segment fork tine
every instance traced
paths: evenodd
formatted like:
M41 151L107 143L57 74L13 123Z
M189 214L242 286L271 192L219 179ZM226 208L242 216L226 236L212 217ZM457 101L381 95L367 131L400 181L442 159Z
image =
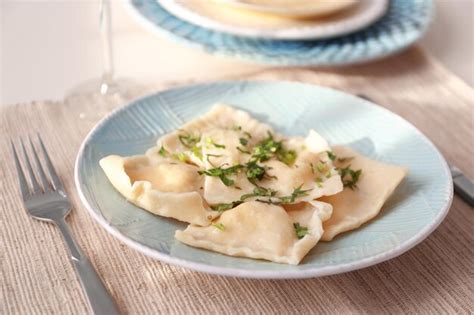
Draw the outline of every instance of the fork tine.
M28 155L22 138L20 138L20 142L22 149L27 168L34 193L42 191L36 179L30 160Z
M62 184L53 166L42 139L39 134L40 133L37 133L37 137L39 140L40 144L46 163L49 173L51 179L54 187L56 189L62 188Z
M31 139L32 138L28 136L28 138L35 161L35 163L38 169L40 179L43 187L42 187L44 191L50 190L49 189L49 182L47 177L45 174L44 170L40 161L38 155Z
M17 172L19 180L20 191L23 199L25 199L28 194L29 194L29 190L27 182L22 168L19 159L15 146L12 140L10 139L12 149L14 157Z

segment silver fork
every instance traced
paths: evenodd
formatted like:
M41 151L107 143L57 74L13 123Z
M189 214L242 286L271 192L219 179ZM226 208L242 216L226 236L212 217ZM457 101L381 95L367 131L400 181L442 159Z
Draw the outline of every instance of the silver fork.
M74 267L79 277L80 282L87 298L91 309L94 314L118 314L117 308L112 298L92 265L75 241L67 224L65 219L71 209L71 205L61 182L54 168L41 138L38 133L38 141L42 152L46 168L49 174L50 181L46 174L31 138L28 139L40 182L38 182L35 172L22 139L20 139L21 148L24 156L24 161L31 185L29 185L24 173L13 140L11 144L19 180L20 191L26 210L35 219L56 223L62 233L65 242L68 247L71 259Z

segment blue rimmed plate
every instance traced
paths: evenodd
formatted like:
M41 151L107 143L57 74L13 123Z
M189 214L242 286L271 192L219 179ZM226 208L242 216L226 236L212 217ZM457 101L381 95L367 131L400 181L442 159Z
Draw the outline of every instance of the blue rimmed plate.
M386 15L376 23L360 31L347 35L335 38L323 40L299 40L295 41L249 38L237 36L200 27L179 19L168 12L155 0L126 0L126 5L139 22L152 31L205 50L211 53L240 57L252 61L282 66L291 65L309 65L332 66L358 63L381 58L403 50L418 40L425 32L433 16L433 7L432 0L391 0Z
M452 180L446 162L431 142L413 126L400 117L372 103L332 89L290 82L222 82L220 83L196 85L165 91L139 99L113 112L101 121L90 133L84 141L77 158L75 172L75 179L80 198L93 217L108 231L128 245L152 257L168 263L200 271L229 276L260 278L297 278L314 277L344 272L369 266L400 255L427 237L441 222L447 213L452 200ZM298 266L293 266L243 258L231 257L187 246L173 239L175 230L184 229L186 225L174 220L156 216L129 203L113 188L99 166L99 159L110 154L128 155L141 154L155 143L156 139L164 133L178 128L181 124L206 112L217 102L227 103L247 111L259 119L274 126L277 131L289 135L305 135L310 128L314 128L334 144L348 144L358 151L374 159L409 167L409 175L386 204L381 214L375 219L359 229L342 235L330 242L318 244Z

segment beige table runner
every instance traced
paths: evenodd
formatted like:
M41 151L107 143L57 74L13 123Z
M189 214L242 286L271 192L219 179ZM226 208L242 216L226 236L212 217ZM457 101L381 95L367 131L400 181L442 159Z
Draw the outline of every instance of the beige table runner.
M34 131L41 131L75 207L68 220L78 241L102 277L124 313L141 314L167 313L238 314L277 313L285 314L332 313L474 313L474 211L456 196L449 215L437 230L425 241L402 256L369 268L344 274L305 280L256 280L225 278L191 271L155 261L127 247L111 236L92 219L78 200L73 181L73 165L80 143L101 114L120 104L123 100L111 98L103 100L93 96L72 98L65 102L36 102L0 108L0 256L1 314L14 313L82 314L88 312L87 306L59 233L53 225L32 220L26 214L21 205L9 144L10 137L24 136ZM474 178L474 94L472 89L450 73L437 62L415 48L403 54L371 64L334 70L273 69L238 77L238 79L274 79L295 80L335 87L355 94L363 93L395 112L402 115L425 133L438 147L449 162L458 166Z

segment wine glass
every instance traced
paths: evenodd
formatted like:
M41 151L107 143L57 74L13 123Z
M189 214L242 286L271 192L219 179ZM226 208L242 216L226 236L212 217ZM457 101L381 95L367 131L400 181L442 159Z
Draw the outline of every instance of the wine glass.
M114 57L112 38L112 24L111 5L110 0L100 0L99 15L100 38L102 54L102 77L86 81L73 88L66 93L66 99L78 96L99 94L104 97L109 96L126 100L133 96L140 87L130 79L118 78L115 77Z

